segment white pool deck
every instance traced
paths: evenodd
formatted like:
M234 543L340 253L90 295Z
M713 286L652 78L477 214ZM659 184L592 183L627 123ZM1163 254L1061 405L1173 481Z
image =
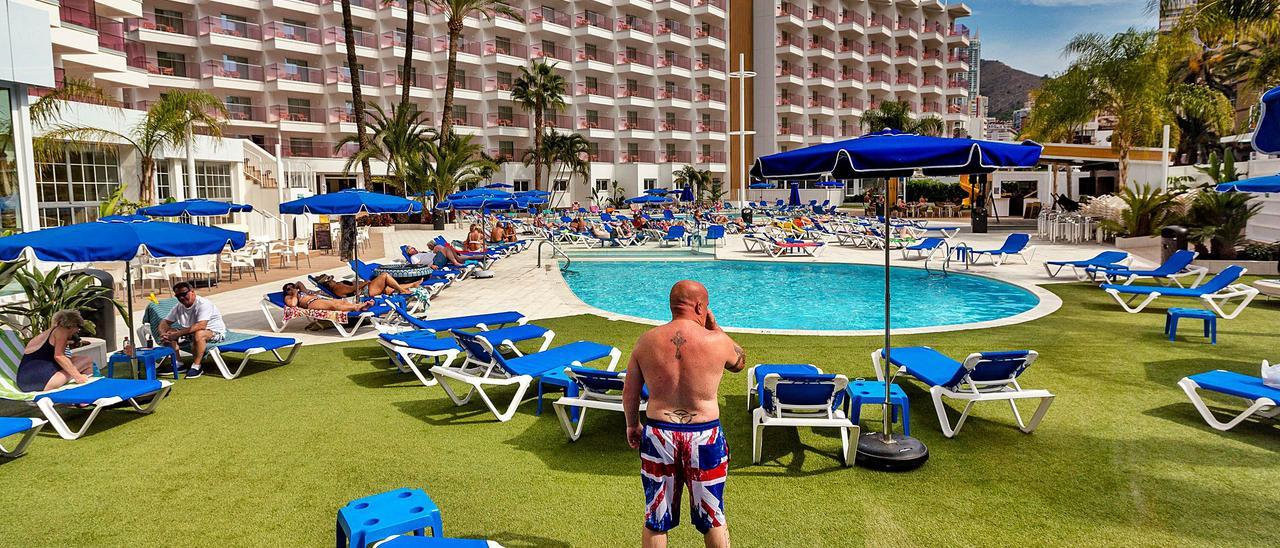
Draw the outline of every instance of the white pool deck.
M544 256L542 269L537 267L537 243L531 249L497 262L493 268L494 278L460 281L434 298L427 313L428 317L445 317L515 310L532 320L583 314L595 314L611 320L629 320L652 324L659 322L610 313L585 304L572 291L561 276L558 265ZM1049 278L1042 263L1047 260L1072 260L1088 258L1109 248L1095 244L1051 243L1032 239L1035 251L1030 265L1020 264L1017 259L998 267L984 263L971 266L967 273L990 277L1024 287L1040 297L1040 304L1028 312L999 320L965 325L895 330L895 333L933 332L992 327L1023 322L1049 314L1061 306L1061 300L1040 286L1052 283L1079 283L1067 270L1056 278ZM210 297L221 311L228 326L233 330L273 335L259 306L263 295L279 289L280 281L214 295ZM715 253L718 260L751 260L777 262L801 262L883 264L883 251L858 249L829 244L820 256L770 258L762 253L746 253L741 236L730 235ZM280 334L297 338L308 345L344 341L333 329L320 332L306 331L304 321L295 320ZM998 248L1008 233L974 234L963 232L953 240L978 249ZM398 231L385 236L387 250L394 250L404 243L422 243L439 233L431 231ZM868 335L881 331L821 331L736 329L730 331L747 332L832 335ZM892 250L891 258L893 266L922 267L922 260L903 260L900 250ZM349 340L374 338L378 333L370 328L363 328ZM351 274L347 268L325 271L338 276ZM445 236L460 236L458 231L444 231ZM1139 259L1134 264L1155 266L1149 262ZM966 272L964 268L953 264L953 271ZM716 295L712 295L713 310Z

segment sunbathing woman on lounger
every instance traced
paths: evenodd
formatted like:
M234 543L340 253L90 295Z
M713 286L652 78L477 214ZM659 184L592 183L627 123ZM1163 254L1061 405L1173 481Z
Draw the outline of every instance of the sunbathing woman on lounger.
M316 278L316 282L335 295L343 298L356 295L367 288L367 295L374 296L381 295L410 294L411 290L421 284L422 280L401 284L385 272L381 272L370 282L360 282L356 283L336 280L330 275L323 275Z
M364 311L373 305L373 301L366 301L358 303L332 298L322 295L318 292L307 289L301 282L291 282L284 285L282 289L284 296L284 301L287 306L313 310L330 310L346 312Z

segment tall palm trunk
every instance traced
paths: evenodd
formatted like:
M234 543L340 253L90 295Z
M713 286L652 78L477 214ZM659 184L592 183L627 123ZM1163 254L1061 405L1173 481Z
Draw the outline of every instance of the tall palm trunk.
M143 204L150 204L154 203L153 182L153 177L155 164L154 159L143 153L140 163L140 172L141 183L139 191L140 194L139 199Z
M543 110L539 108L534 111L535 118L534 133L534 190L541 190L542 168L542 158L541 154L543 143L544 133L543 128L545 123Z
M453 123L454 89L456 85L456 78L457 52L463 28L463 19L460 14L452 14L448 23L448 54L445 93L440 133L441 139L449 138Z
M406 20L405 41L406 39L404 60L402 74L400 109L408 108L412 70L413 49L415 36L415 6L418 0L406 0L407 8Z
M340 0L347 59L349 69L353 106L353 114L355 118L357 138L360 147L364 148L367 143L363 100L361 87L359 66L355 51L354 28L351 12L351 0ZM357 230L354 216L340 216L341 238L340 254L343 260L352 260L355 256ZM360 163L362 177L366 183L372 179L370 164L368 158L363 156Z

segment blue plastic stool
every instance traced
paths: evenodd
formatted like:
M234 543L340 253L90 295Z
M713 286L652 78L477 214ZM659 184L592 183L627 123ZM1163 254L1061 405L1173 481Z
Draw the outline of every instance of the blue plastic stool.
M854 380L849 383L846 389L846 394L850 401L850 420L856 425L860 422L861 405L882 405L885 392L884 382L874 381ZM896 414L901 413L903 433L909 436L909 404L907 396L900 386L892 384L890 388L890 400L892 416L890 420L896 422Z
M370 543L393 535L414 532L424 536L424 528L430 528L434 537L443 537L443 530L441 513L437 506L422 489L401 488L391 491L354 500L338 511L337 517L336 548L364 548Z
M1176 336L1178 321L1183 318L1199 319L1203 320L1204 337L1210 338L1212 344L1216 344L1217 318L1216 314L1210 310L1193 308L1170 308L1167 312L1166 321L1164 331L1168 336L1171 342L1176 340Z
M173 360L174 380L178 379L179 374L177 369L176 357L172 348L163 346L150 348L136 348L135 352L137 359L144 367L147 380L157 380L157 366L166 359ZM108 358L107 369L107 377L114 377L114 367L117 363L130 364L130 357L122 351L113 352Z
M544 397L547 387L558 388L563 390L566 397L575 397L579 395L578 384L569 379L562 368L542 375L539 379L537 389L537 402L535 416L541 416L544 406ZM577 408L571 409L571 418L576 420L579 412Z

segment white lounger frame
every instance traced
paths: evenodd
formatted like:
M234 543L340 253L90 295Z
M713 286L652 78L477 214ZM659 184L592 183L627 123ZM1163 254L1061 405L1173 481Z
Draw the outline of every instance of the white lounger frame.
M929 388L942 431L946 437L951 438L958 434L975 403L987 401L1008 401L1020 431L1030 434L1035 430L1047 412L1055 396L1047 390L1039 389L1023 389L1015 378L992 381L970 382L967 373L965 379L961 381L954 390L940 386L933 386ZM1016 405L1018 399L1039 399L1040 403L1029 423L1024 423L1022 416ZM965 401L965 406L954 426L950 422L943 399L950 398ZM879 381L885 382L885 374L881 359L882 348L872 353L873 368ZM982 353L974 353L965 358L962 365L971 372L982 359ZM1036 360L1039 354L1031 350L1028 359L1028 366ZM898 374L909 371L906 367L898 368Z
M1218 420L1205 403L1198 392L1201 386L1189 377L1184 377L1178 383L1202 417L1213 428L1220 431L1229 430L1255 415L1264 418L1275 418L1280 417L1280 404L1272 399L1263 397L1256 400L1243 399L1250 401L1250 405L1243 411L1226 422ZM1264 360L1264 367L1268 365Z
M524 394L537 378L527 375L510 375L495 363L484 363L476 361L468 356L457 366L444 367L440 366L433 367L429 370L433 376L442 376L466 384L468 388L465 394L460 395L442 379L437 380L439 385L457 406L467 405L473 395L478 394L484 404L500 422L507 422L513 417L520 403L524 402ZM516 391L511 400L503 410L499 409L485 389L492 386L512 386L516 386ZM622 353L614 346L609 355L608 371L614 371ZM498 351L483 339L477 339L491 354ZM583 363L575 361L568 366L582 367Z
M1158 277L1146 275L1131 274L1127 275L1117 275L1112 277L1122 285L1130 285L1135 281L1141 279L1151 278L1163 285L1187 288L1194 288L1199 286L1207 275L1210 270L1206 267L1198 265L1191 265L1176 273L1162 277ZM1183 285L1180 278L1195 276L1195 280L1189 286Z
M349 338L354 334L364 325L366 321L375 326L379 323L374 313L366 311L360 314L355 322L349 327L345 327L343 323L330 320L314 320L312 321L326 321L335 327L342 338ZM260 307L272 331L280 334L288 324L294 320L301 319L312 320L304 316L292 319L287 322L282 319L278 324L274 316L274 311L280 311L283 315L283 309L264 297L260 303Z
M240 375L252 356L270 351L274 356L279 365L289 365L302 344L300 341L296 341L286 356L281 356L279 349L268 349L260 347L251 348L243 352L244 356L234 370L229 366L219 348L211 346L206 349L206 353L218 369L223 378L227 380L233 380ZM147 334L151 332L151 327L149 323L144 323L136 331L137 340L145 340ZM193 357L193 352L183 349L182 354Z
M105 408L127 401L132 408L142 414L150 414L168 394L172 386L172 382L165 380L160 380L161 387L153 396L150 402L145 405L138 402L136 398L125 399L115 396L100 398L91 404L92 408L78 430L72 429L66 420L58 413L56 404L50 398L40 398L39 396L48 392L36 393L34 404L45 416L49 423L63 439L72 440L79 438L86 432L97 416Z
M1079 281L1091 281L1096 279L1096 275L1087 271L1087 267L1081 267L1069 264L1065 264L1049 265L1050 261L1046 261L1043 266L1050 278L1056 278L1065 268L1070 268L1075 278ZM1129 255L1124 259L1115 264L1121 265L1127 268L1133 263L1133 256ZM1055 266L1056 269L1051 270L1051 266Z
M446 367L451 365L462 352L458 347L439 351L426 350L415 348L404 342L389 341L379 337L378 342L392 363L400 372L407 373L412 372L424 386L434 386L438 384L438 380L424 371L417 361L419 357L433 360L440 359L440 364L434 367ZM538 351L539 353L549 347L555 335L554 331L548 330L543 336L543 342ZM499 343L499 347L508 349L518 356L523 355L512 340L504 340ZM487 327L480 323L479 329L487 331Z
M1036 251L1036 245L1028 245L1018 252L1008 253L996 251L994 252L970 252L970 264L977 265L979 260L984 256L988 257L993 266L1001 266L1008 261L1010 257L1018 257L1028 266L1033 259Z
M1247 284L1237 283L1229 286L1218 292L1199 296L1204 305L1224 319L1229 320L1236 318L1259 294L1259 290ZM1112 288L1105 289L1127 313L1139 313L1163 294L1157 289L1147 294L1145 298L1136 305L1132 304L1144 295L1140 294L1128 294L1129 298L1125 299L1119 290ZM1229 313L1223 308L1235 298L1241 298L1239 304Z
M31 442L47 423L44 419L30 418L32 422L32 427L21 433L21 437L16 446L12 449L7 449L0 444L0 457L11 458L16 458L22 456Z
M577 441L581 436L584 426L587 409L597 409L618 412L624 412L622 395L605 392L591 391L580 384L580 394L576 397L562 397L553 402L553 407L563 429L571 442ZM579 412L576 426L570 416L570 408L576 408ZM643 413L647 408L647 402L642 400L639 405L639 411ZM566 373L572 381L575 377L570 368L566 368ZM625 379L625 371L618 379Z
M789 405L774 401L774 413L769 413L762 406L752 410L752 430L753 464L760 464L764 432L765 427L788 427L835 428L840 429L841 447L840 460L842 465L849 466L852 462L850 451L850 436L856 440L860 434L860 426L853 424L842 409L832 409L832 399L846 389L849 380L843 375L836 375L831 382L834 386L833 398L820 405ZM764 390L776 393L778 384L789 382L776 373L767 374L760 382Z

